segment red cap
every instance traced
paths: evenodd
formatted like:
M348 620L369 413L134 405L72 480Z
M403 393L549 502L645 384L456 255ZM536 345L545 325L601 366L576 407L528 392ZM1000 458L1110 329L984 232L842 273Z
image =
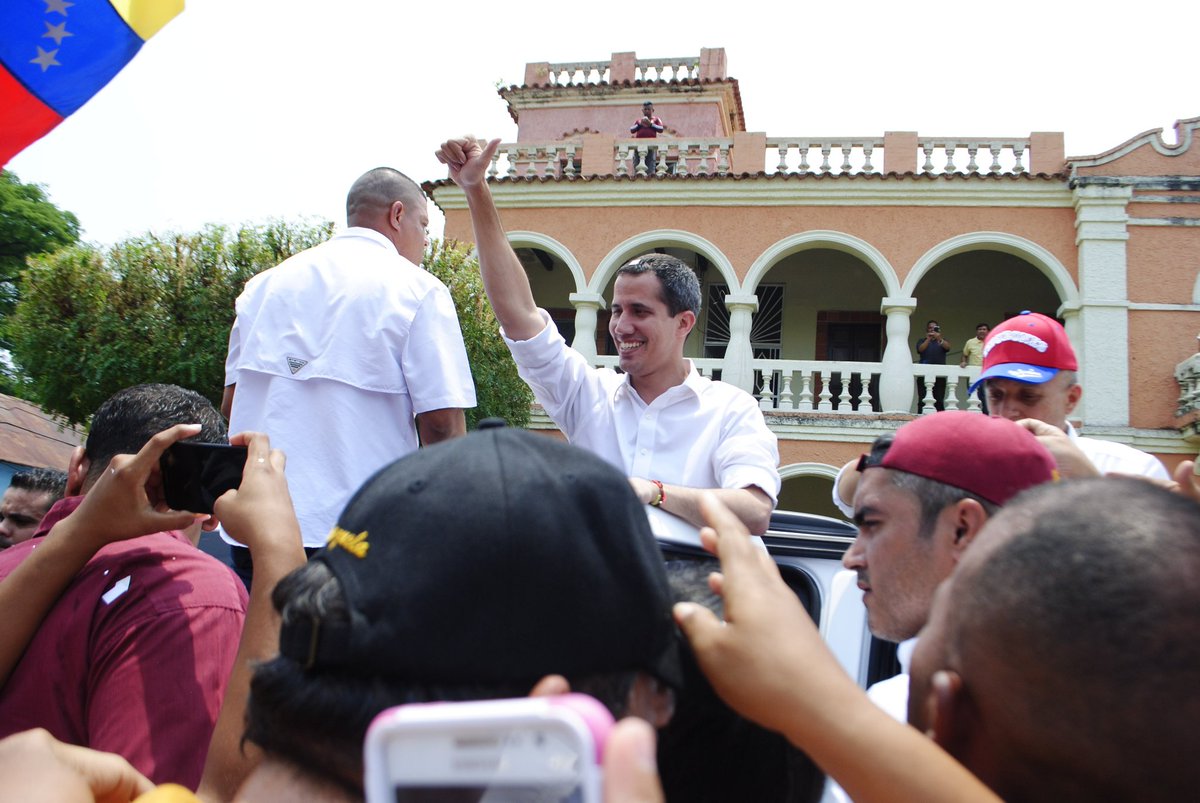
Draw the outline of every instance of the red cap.
M1055 461L1050 453L1033 434L1011 421L965 411L946 411L923 416L899 428L880 462L866 462L863 468L882 467L910 473L967 491L997 505L1003 505L1020 491L1058 478Z
M1054 319L1039 313L1025 311L1005 321L992 330L984 343L982 370L979 379L969 387L972 393L983 380L991 378L1003 378L1031 384L1039 384L1049 381L1061 370L1077 370L1078 366L1076 356L1063 327Z

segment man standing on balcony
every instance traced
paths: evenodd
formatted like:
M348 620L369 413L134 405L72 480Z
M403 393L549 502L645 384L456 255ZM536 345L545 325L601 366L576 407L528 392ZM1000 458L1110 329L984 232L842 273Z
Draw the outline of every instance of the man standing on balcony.
M975 367L982 367L982 349L990 329L988 323L978 323L976 329L976 336L967 340L964 344L960 361L960 368ZM988 414L988 410L985 393L978 389L977 394L981 404L982 413Z
M684 343L695 324L700 304L700 286L694 270L676 258L653 254L632 260L620 268L614 287L609 333L617 347L622 373L593 367L564 341L545 311L537 308L527 275L508 242L486 180L486 172L500 140L484 141L466 137L445 142L436 154L465 195L469 207L484 286L521 374L549 415L573 443L595 452L625 472L642 503L670 516L650 515L656 533L670 532L681 519L694 529L705 525L697 507L703 491L713 491L756 535L765 532L780 486L777 439L767 427L755 398L741 389L702 377L683 353Z
M656 138L658 134L664 132L664 124L654 113L654 107L650 101L643 102L642 116L637 119L630 129L630 133L636 138ZM656 147L648 147L646 155L646 170L649 175L654 175L656 167L657 151ZM636 173L639 160L639 153L635 150L632 163L634 173Z
M933 319L927 322L926 336L917 342L916 347L919 364L932 365L946 365L946 356L953 345L943 337L939 323ZM934 405L937 411L944 411L944 398L946 390L946 377L936 377L934 384ZM926 385L923 377L918 377L917 381L918 391L917 405L919 410L923 405L926 392Z
M1016 420L1028 418L1036 419L1066 432L1073 444L1082 451L1101 474L1113 473L1139 475L1154 479L1169 480L1168 474L1160 461L1151 455L1123 444L1079 436L1067 418L1081 399L1082 389L1076 380L1077 359L1064 329L1056 320L1042 314L1025 311L997 326L987 338L983 351L983 370L979 378L970 388L971 393L983 382L991 416Z

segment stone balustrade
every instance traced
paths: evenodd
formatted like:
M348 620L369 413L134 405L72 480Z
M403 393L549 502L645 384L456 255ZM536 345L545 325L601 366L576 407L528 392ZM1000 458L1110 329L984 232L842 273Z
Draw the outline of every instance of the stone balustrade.
M778 173L805 174L809 173L822 174L879 173L884 147L884 138L856 138L849 137L823 139L801 138L767 138L766 145L768 152L773 151L776 157L773 162L768 154L769 172Z
M837 362L805 360L754 359L751 364L754 372L755 395L762 410L772 412L825 412L868 416L882 411L877 389L884 365L879 362ZM912 364L911 371L914 389L916 377L924 377L926 390L924 399L917 399L913 407L905 412L921 415L935 412L934 388L937 378L946 378L945 409L981 412L979 399L966 390L978 376L979 368ZM721 379L725 360L712 358L692 358L700 374L712 379ZM617 356L597 356L592 359L594 365L616 369L619 361ZM1200 372L1195 380L1200 393Z
M882 137L807 138L785 137L773 138L741 133L731 138L689 138L665 136L654 139L633 139L593 133L554 142L518 142L501 144L489 172L490 178L571 179L585 175L648 176L645 154L652 147L658 152L653 176L724 175L732 173L843 175L892 172L931 175L1015 175L1035 171L1052 173L1060 170L1063 162L1061 135L1035 134L1028 138L920 138L916 134L890 133Z
M1200 412L1200 353L1193 355L1176 366L1175 376L1180 388L1180 394L1177 409L1176 416L1181 417Z

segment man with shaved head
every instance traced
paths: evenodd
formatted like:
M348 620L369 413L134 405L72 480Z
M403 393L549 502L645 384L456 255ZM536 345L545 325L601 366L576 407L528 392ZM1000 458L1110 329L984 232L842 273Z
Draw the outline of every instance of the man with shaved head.
M1027 491L991 519L937 595L913 657L909 718L1007 801L1174 801L1194 799L1200 784L1200 767L1194 759L1200 710L1200 522L1200 508L1192 501L1133 478L1086 479Z
M347 196L347 229L250 280L236 303L237 317L231 331L222 411L237 431L264 431L288 455L287 478L307 549L320 548L351 493L379 468L418 448L465 433L464 409L475 405L475 391L454 306L446 286L420 267L427 238L428 215L425 196L418 185L399 171L381 166L360 176ZM245 579L250 571L248 550L234 545L234 562Z

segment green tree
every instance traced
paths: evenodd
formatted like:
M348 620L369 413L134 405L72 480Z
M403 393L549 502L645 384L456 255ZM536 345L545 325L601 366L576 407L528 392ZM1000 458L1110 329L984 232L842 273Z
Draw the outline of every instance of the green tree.
M334 230L331 222L294 224L278 221L258 226L244 226L234 233L222 226L209 226L195 234L144 235L127 239L104 252L82 244L30 259L21 281L21 298L6 326L15 362L30 377L28 387L30 398L75 423L83 423L103 400L121 388L142 382L167 382L194 389L218 404L224 383L223 365L236 299L248 279L297 252L327 240Z
M435 241L425 255L422 265L449 288L456 307L476 388L478 407L467 411L467 427L472 430L480 419L488 417L503 417L510 426L523 428L528 425L533 398L530 389L518 375L516 366L499 333L499 327L485 294L477 260L466 247L451 241Z
M62 210L52 203L39 185L22 183L16 175L7 171L0 171L0 316L9 314L17 298L17 281L29 256L50 252L79 240L79 222L73 214Z
M125 240L104 252L83 244L31 258L21 280L21 298L7 324L16 364L30 377L26 396L74 423L84 422L101 402L117 390L141 382L168 382L194 389L218 404L224 383L224 361L237 297L252 276L331 236L332 222L294 224L279 221L260 226L244 226L235 232L213 225L193 234L144 235ZM499 327L484 294L477 262L463 246L435 242L423 264L449 287L457 309L475 381L479 405L468 413L468 426L487 416L500 416L516 427L527 426L532 398L498 332Z

